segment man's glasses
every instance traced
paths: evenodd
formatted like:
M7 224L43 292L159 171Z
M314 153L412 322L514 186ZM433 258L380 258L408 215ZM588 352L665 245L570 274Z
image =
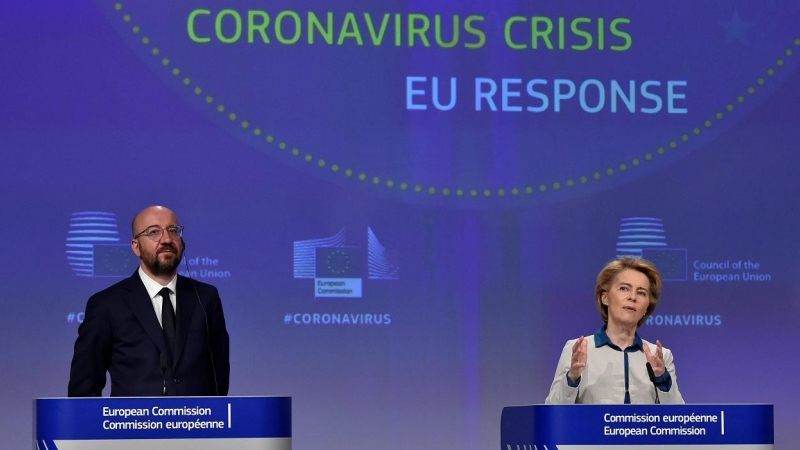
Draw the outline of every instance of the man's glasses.
M164 229L158 226L151 226L146 229L140 233L134 236L134 240L139 237L144 236L154 241L157 241L161 239L164 231ZM182 237L184 226L176 225L178 226L170 226L165 229L171 238L176 239Z

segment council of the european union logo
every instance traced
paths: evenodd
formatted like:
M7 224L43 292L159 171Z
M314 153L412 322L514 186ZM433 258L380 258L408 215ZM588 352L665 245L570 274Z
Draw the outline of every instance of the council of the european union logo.
M657 266L665 281L686 281L688 277L688 261L687 248L668 248L663 222L660 218L646 217L630 217L621 219L616 249L617 257L629 256L634 257L641 257L651 261Z
M128 276L135 270L139 263L127 243L121 243L118 224L114 213L106 212L85 211L72 213L66 241L66 254L69 265L76 275L87 277L115 277Z
M315 279L315 297L362 297L363 259L361 247L345 245L345 228L330 238L294 241L294 279ZM367 226L367 256L366 261L367 279L386 280L399 279L399 264L393 252L383 246L372 229Z

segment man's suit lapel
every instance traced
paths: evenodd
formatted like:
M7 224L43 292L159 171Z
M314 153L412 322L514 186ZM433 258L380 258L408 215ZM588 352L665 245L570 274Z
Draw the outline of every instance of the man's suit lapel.
M152 302L142 281L138 273L137 271L128 280L127 286L128 292L124 299L148 336L155 344L161 353L165 351L165 346L162 329L154 310Z
M195 306L198 300L194 287L189 279L179 276L177 282L177 291L176 296L177 300L176 323L176 335L173 364L176 366L182 354L187 338L191 320Z

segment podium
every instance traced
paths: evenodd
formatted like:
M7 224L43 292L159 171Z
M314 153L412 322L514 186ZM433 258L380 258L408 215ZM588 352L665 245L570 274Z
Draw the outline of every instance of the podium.
M34 400L34 450L97 450L104 449L127 450L168 450L233 448L247 450L291 450L291 397L170 397L110 398L99 397L95 398L43 398Z
M501 450L554 450L605 449L618 448L647 450L712 449L764 450L773 449L774 439L773 405L696 404L692 405L540 405L507 407L503 409L501 419Z

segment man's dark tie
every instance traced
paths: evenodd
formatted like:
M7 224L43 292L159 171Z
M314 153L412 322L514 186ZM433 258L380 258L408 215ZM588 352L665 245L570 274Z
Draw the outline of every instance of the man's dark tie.
M175 331L175 314L172 303L170 299L170 289L164 287L159 293L162 297L163 300L162 305L162 325L165 341L165 342L170 350L174 349Z

